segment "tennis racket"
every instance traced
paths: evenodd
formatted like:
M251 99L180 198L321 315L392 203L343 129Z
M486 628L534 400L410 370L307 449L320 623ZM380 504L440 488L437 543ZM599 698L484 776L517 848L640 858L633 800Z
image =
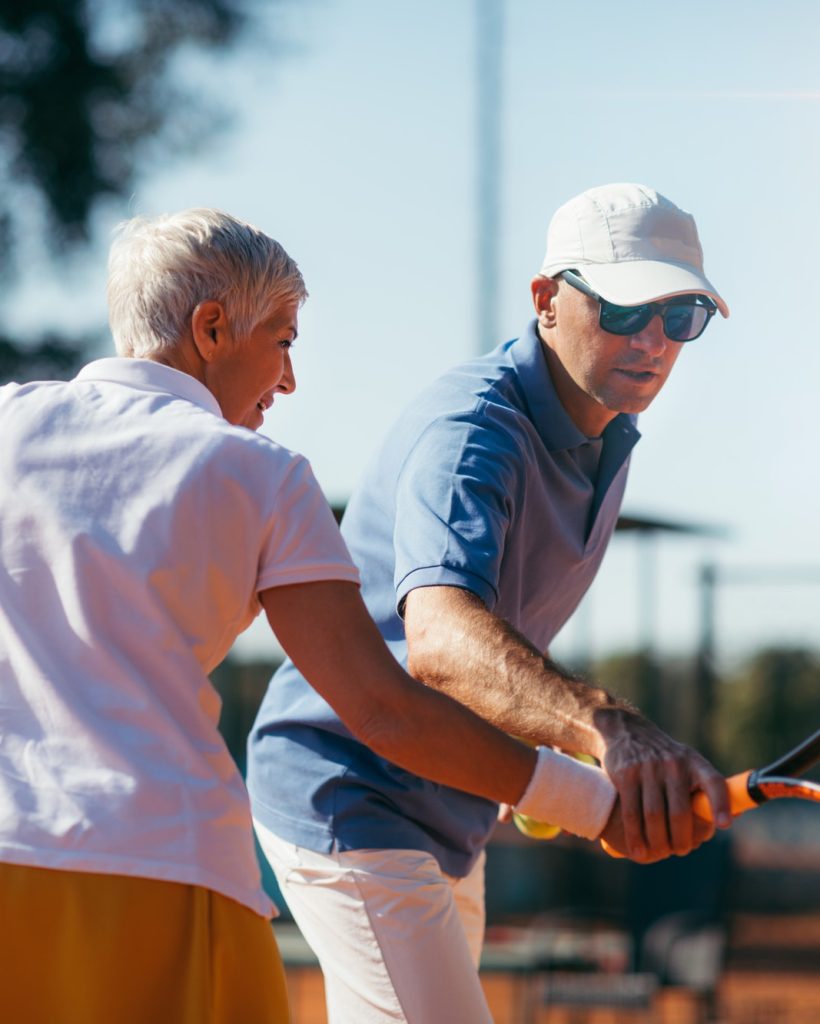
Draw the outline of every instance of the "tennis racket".
M820 803L820 784L798 777L820 761L820 729L799 745L778 759L762 768L742 772L727 779L731 814L737 816L773 799L790 798L803 799ZM705 821L713 820L712 808L705 794L699 791L693 797L692 804L694 812ZM602 841L602 846L611 856L618 857L622 856Z

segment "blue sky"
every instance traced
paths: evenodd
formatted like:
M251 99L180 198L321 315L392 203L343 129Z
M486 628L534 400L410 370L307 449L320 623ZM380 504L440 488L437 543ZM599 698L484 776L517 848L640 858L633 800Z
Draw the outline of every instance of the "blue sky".
M639 594L640 554L633 538L617 538L578 621L569 625L554 650L567 656L586 643L594 654L635 646L648 623L663 650L686 652L697 637L696 566L707 556L728 567L820 566L820 475L817 471L820 322L813 303L820 266L820 76L817 58L820 6L812 0L694 0L685 4L592 1L581 5L507 0L503 38L503 169L499 341L519 334L530 316L529 280L540 264L548 220L556 206L585 188L610 181L639 181L653 186L696 215L708 273L733 310L684 351L664 392L643 418L624 511L729 527L729 541L663 540L655 548L651 623ZM299 262L310 290L295 351L298 391L269 412L265 432L309 457L329 498L344 500L393 416L431 378L477 350L475 250L475 3L471 0L417 0L412 5L380 0L307 0L258 7L270 25L225 57L187 56L179 70L194 91L221 99L229 125L189 160L166 161L145 171L127 208L102 208L90 258L56 274L36 259L10 311L19 327L56 323L81 329L104 320L105 251L110 228L122 216L206 205L226 208L276 236ZM820 635L820 585L726 587L719 595L719 641L725 657L769 641L816 643ZM264 629L254 628L238 649L259 654L269 643Z

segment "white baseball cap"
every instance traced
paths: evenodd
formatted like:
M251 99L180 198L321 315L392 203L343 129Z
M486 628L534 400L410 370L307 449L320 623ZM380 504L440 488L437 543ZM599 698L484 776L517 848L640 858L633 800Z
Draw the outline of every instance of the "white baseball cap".
M548 229L546 253L540 274L553 278L563 270L576 269L602 298L619 305L630 306L686 294L704 294L713 299L724 318L729 316L728 306L703 272L703 254L693 217L656 191L640 184L619 183L590 188L557 209Z

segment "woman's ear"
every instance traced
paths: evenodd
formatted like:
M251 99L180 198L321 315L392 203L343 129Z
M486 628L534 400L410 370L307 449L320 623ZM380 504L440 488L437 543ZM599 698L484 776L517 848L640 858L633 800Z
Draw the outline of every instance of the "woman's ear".
M222 304L215 300L207 300L198 304L194 310L191 319L191 333L194 344L199 354L204 361L209 362L214 358L219 348L226 339L228 324Z

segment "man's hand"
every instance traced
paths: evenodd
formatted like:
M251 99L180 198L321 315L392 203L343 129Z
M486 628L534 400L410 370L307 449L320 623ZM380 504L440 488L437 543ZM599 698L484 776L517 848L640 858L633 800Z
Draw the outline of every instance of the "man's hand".
M614 853L642 864L654 863L666 858L669 854L645 848L640 856L633 855L629 850L625 836L620 799L614 805L613 810L605 828L600 837L606 844L610 853ZM690 852L712 837L714 833L714 826L695 815L693 831L693 841Z
M603 708L594 712L593 721L603 740L602 763L618 791L619 801L602 837L615 849L638 862L647 863L664 858L672 854L685 855L713 836L716 825L725 829L732 822L725 778L697 751L673 739L638 713L618 708ZM715 823L706 823L692 812L691 795L697 790L703 790L712 806Z

